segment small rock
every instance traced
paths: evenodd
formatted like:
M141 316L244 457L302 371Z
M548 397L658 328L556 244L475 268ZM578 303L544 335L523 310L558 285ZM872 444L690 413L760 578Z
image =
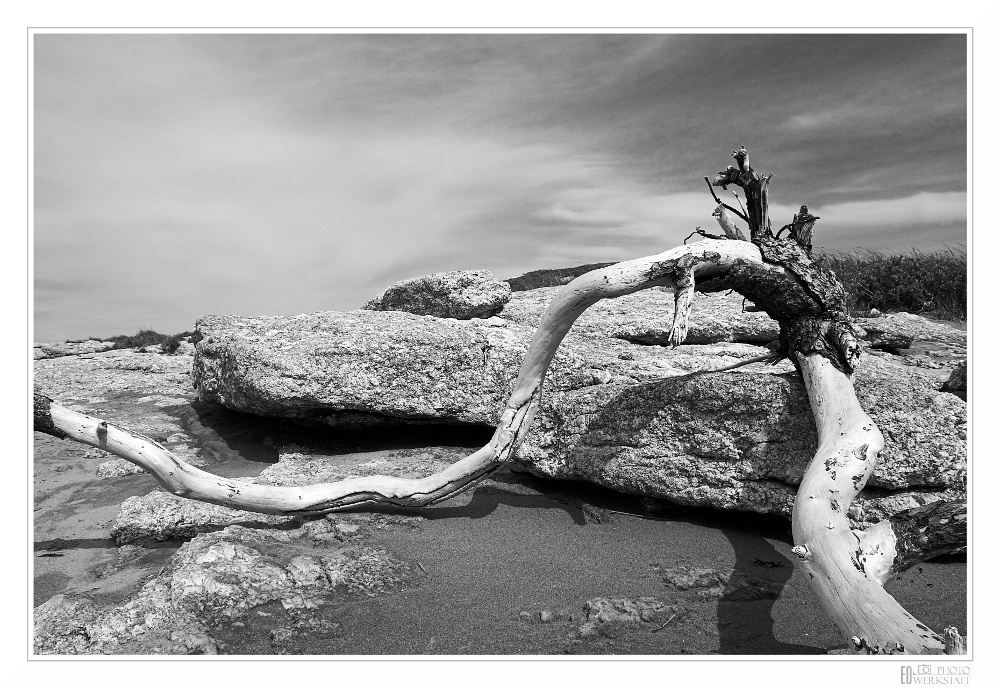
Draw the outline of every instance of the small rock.
M301 555L293 558L289 563L287 568L296 585L303 587L319 586L326 582L326 575L325 570L318 559L314 557L305 555Z
M384 549L372 547L347 547L329 556L321 557L331 586L342 586L351 592L359 593L369 596L387 592L404 584L412 575L410 567L397 559Z
M678 591L686 591L696 588L717 587L728 574L717 570L708 568L687 567L683 566L662 570L664 582Z
M541 623L550 623L554 621L555 617L552 611L548 610L544 610L539 613L539 619Z
M293 634L293 629L286 627L279 627L271 630L270 632L272 643L277 644L281 644L289 642L292 638Z
M415 314L457 319L490 318L496 315L512 297L509 283L499 281L487 270L437 273L398 282L364 306L363 310L390 311L403 311Z
M866 333L865 338L869 343L872 349L886 351L890 353L897 353L903 349L909 349L912 345L914 337L910 333L895 331L889 328L880 327L869 323L863 328Z
M184 648L187 654L219 655L219 643L204 633L191 632L187 630L181 630L170 634L170 640Z
M96 472L97 478L112 478L130 475L135 475L147 473L146 470L133 463L122 458L104 462L98 465Z
M696 590L696 595L703 599L714 597L722 598L733 601L748 601L768 599L775 599L780 595L783 585L771 580L749 575L741 571L729 571L707 568L685 567L677 567L663 570L664 582L678 591Z
M295 625L295 629L300 632L307 633L311 635L328 635L333 633L340 627L339 623L334 622L315 616L307 616L298 620Z
M642 597L637 599L619 598L594 598L586 602L587 617L589 622L623 622L627 623L648 622L653 620L656 614L668 610L668 605L659 600L649 597Z
M282 606L286 610L312 610L317 609L320 605L320 601L314 598L297 594L293 594L288 596L284 597L279 600Z
M954 393L963 396L967 391L967 361L960 361L956 365L942 389L942 390Z
M612 374L605 370L597 370L593 372L593 377L595 384L607 384L611 382L612 378Z

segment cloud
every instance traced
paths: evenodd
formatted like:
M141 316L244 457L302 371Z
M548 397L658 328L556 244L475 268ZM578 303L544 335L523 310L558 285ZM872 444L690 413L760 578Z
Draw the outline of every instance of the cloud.
M122 121L114 132L54 130L39 149L37 185L44 200L36 207L36 324L39 340L67 336L55 328L86 328L87 335L108 335L142 327L189 330L196 316L206 313L284 313L357 307L393 281L433 271L479 267L518 270L528 257L549 255L544 245L561 240L558 232L546 233L534 214L552 198L579 185L606 184L607 170L556 145L511 146L482 136L389 132L372 139L292 127L284 120L249 114L235 106L204 111L179 112L149 137L135 121ZM569 243L589 243L587 231L569 231Z
M715 205L707 193L650 194L643 186L616 185L596 188L576 188L565 190L555 196L553 204L540 211L539 218L573 227L606 227L616 234L620 246L640 248L645 244L650 254L664 244L676 245L697 226L710 233L718 233L717 222L710 216ZM963 243L965 235L967 197L964 192L922 192L905 198L834 203L811 207L811 211L822 219L817 225L816 245L844 249L860 245L909 249L918 244L907 239L908 233L920 238L922 244L933 249L945 243ZM770 216L775 230L790 221L800 207L781 204L770 204Z
M726 164L729 147L745 143L778 172L776 199L816 199L820 238L831 245L871 244L892 233L893 243L913 245L964 227L964 198L937 191L964 186L964 119L938 115L965 111L954 84L964 85L964 61L955 49L913 38L887 42L879 38L796 36L246 36L38 36L35 59L35 256L37 337L52 338L118 333L143 326L182 331L204 312L281 313L356 307L395 280L439 270L486 268L503 277L538 268L637 257L675 246L697 226L716 232L711 203L700 176ZM746 63L720 73L705 56L722 49L739 51ZM771 213L779 227L798 207L777 205ZM849 47L834 64L825 56L844 41ZM745 117L733 118L730 102L742 102ZM861 200L838 204L845 189ZM915 126L894 126L903 111Z
M921 192L905 198L837 203L821 206L813 210L826 223L841 225L866 225L870 226L893 225L937 225L964 224L967 219L967 194L963 192Z

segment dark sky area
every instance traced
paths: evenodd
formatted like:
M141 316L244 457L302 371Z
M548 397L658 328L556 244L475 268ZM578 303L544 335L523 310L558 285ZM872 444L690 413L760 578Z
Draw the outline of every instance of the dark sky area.
M966 244L966 36L962 34L584 35L107 35L37 34L34 38L34 266L36 342L131 333L143 326L169 333L193 328L195 318L206 313L271 314L354 309L398 279L439 271L484 268L503 279L529 270L652 255L678 244L698 224L713 232L713 203L702 178L727 167L731 150L745 144L758 171L772 171L771 216L780 227L803 202L818 216L816 245L829 249L933 250Z

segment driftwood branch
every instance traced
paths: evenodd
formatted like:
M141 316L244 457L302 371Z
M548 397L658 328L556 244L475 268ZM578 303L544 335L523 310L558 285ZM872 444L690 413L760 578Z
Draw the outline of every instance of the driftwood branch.
M747 203L747 211L745 219L748 223L752 241L772 237L768 211L767 187L773 175L762 176L755 172L749 163L749 155L744 146L732 153L732 157L737 161L737 167L730 166L724 171L718 173L709 186L720 186L725 190L730 184L743 188Z
M799 212L793 216L793 220L790 224L785 225L777 232L776 237L780 237L781 233L788 228L789 231L789 237L801 246L808 252L811 252L813 232L815 222L821 218L810 214L806 205L802 205Z
M875 654L903 652L910 654L939 653L945 649L942 638L909 614L882 586L886 574L884 557L867 554L862 537L869 538L852 530L846 514L848 507L870 476L883 445L882 434L859 404L850 379L821 356L796 354L819 434L819 449L804 475L794 504L792 525L795 550L824 609L835 625L851 637L857 650Z
M746 241L748 240L726 211L727 205L719 203L713 213L723 230L726 237L732 240L737 240Z
M720 239L733 238L719 235L714 235L704 231L698 226L686 237L682 243L686 245L688 240L693 236L698 235L704 238L713 239Z
M733 192L734 197L737 201L738 206L739 205L740 209L744 216L746 216L746 212L739 198L738 194L734 191Z
M573 280L560 291L541 319L493 437L486 446L436 474L418 480L378 476L353 478L338 482L298 487L257 485L213 475L185 463L151 439L108 422L73 411L35 393L35 429L104 449L147 469L164 488L174 494L249 511L278 514L318 514L362 504L428 505L449 497L509 461L526 434L539 402L546 373L559 345L576 319L592 304L659 285L675 290L675 313L670 339L674 346L685 340L694 288L705 291L736 290L781 324L781 353L791 358L803 377L820 444L803 477L792 513L794 548L824 609L857 651L871 653L939 653L962 650L963 642L952 629L943 639L906 612L881 586L888 576L931 552L947 552L965 532L964 504L944 505L895 516L862 532L852 530L846 514L852 502L871 475L883 445L882 434L859 403L850 378L861 350L847 313L845 293L835 277L812 262L804 229L809 220L801 222L795 239L773 238L767 216L767 186L772 176L761 177L752 170L744 147L732 154L738 165L717 176L716 185L738 184L746 191L752 241L707 240L590 272ZM796 218L809 215L805 206Z
M715 192L713 184L708 177L703 177L708 185L711 194L717 205L729 210L745 221L749 223L747 215L743 212L732 207L721 201L721 200Z

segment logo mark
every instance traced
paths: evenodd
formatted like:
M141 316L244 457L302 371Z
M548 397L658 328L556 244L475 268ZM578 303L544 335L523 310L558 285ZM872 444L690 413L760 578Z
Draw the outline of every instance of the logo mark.
M940 686L949 685L970 685L970 667L966 665L920 664L915 667L911 666L900 666L900 682L904 685L936 685Z

